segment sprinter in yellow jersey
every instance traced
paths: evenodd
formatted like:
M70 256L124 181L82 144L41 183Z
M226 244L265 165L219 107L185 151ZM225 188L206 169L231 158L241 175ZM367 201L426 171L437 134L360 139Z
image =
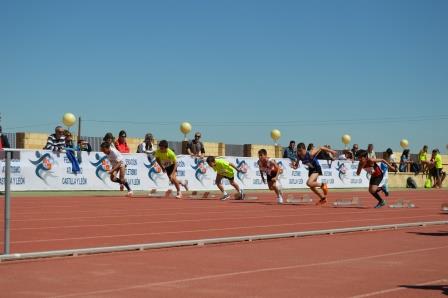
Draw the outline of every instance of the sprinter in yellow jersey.
M438 149L433 149L430 164L432 167L432 174L434 181L433 189L434 188L441 188L444 180L446 176L446 174L443 170L443 165L442 158Z
M181 184L188 192L188 182L187 180L183 183L178 180L176 176L177 164L176 156L174 152L168 147L168 142L165 140L161 140L159 143L158 150L155 150L154 157L162 169L163 172L167 173L169 179L171 183L175 185L177 192L176 198L180 199L182 196L180 189Z
M233 164L222 158L216 158L213 156L209 156L206 161L211 168L217 173L216 180L216 184L223 194L221 200L226 200L230 198L230 195L226 192L222 183L222 179L224 178L228 179L230 183L235 189L239 194L238 199L244 199L244 193L243 191L234 180L234 169L238 171L238 168Z

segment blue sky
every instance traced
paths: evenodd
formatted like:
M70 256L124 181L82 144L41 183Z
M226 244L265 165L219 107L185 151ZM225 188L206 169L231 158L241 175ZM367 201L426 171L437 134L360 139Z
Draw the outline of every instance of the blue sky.
M270 132L275 127L282 131L281 144L287 144L291 139L341 147L341 135L347 133L362 146L373 142L379 152L389 146L398 151L400 139L407 138L414 152L424 144L443 149L448 142L448 1L441 0L315 1L98 1L0 1L0 94L2 125L6 131L25 131L50 132L59 122L64 112L71 112L84 119L83 134L94 136L126 129L129 136L141 136L150 131L159 139L182 140L178 127L181 121L191 121L194 130L202 131L205 140L233 143L271 143Z

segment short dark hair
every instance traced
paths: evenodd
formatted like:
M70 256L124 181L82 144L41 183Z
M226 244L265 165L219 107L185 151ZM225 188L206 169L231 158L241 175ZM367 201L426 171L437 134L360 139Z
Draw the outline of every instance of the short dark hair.
M102 142L104 143L101 143L100 147L103 148L110 148L111 144L110 146L110 143L106 142Z
M119 137L127 137L127 135L125 131L123 130L122 129L119 133Z
M314 144L313 143L309 143L307 149L307 151L309 151L313 148L311 147L314 147Z
M63 130L65 129L61 126L56 126L55 128L55 132L56 132L62 129Z
M357 154L358 158L366 158L368 156L368 152L365 150L362 149L358 151Z
M206 160L207 163L215 162L215 157L213 156L208 156Z
M386 151L387 154L392 155L393 154L393 150L391 148L387 148Z
M293 140L291 140L289 144L290 144L290 145L294 143L295 145L295 141Z
M297 147L298 151L300 149L305 149L306 147L304 143L302 142L298 144Z
M103 141L107 141L105 140L110 139L114 140L114 137L112 133L110 132L108 132L108 134L107 132L103 138Z
M168 148L168 142L165 140L161 140L159 143L159 147L164 147Z
M258 155L267 155L267 150L265 149L261 149L258 151Z

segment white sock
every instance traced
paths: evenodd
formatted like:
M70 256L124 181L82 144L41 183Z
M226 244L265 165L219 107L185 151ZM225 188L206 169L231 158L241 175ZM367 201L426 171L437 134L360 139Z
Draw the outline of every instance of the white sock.
M228 195L226 191L224 191L223 194L225 196L227 196Z

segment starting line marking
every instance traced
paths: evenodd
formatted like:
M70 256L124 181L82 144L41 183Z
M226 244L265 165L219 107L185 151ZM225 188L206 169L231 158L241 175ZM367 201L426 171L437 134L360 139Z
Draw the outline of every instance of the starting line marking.
M199 246L210 244L214 244L238 242L273 239L292 238L320 235L332 235L342 233L346 233L364 231L387 230L402 228L417 227L422 227L434 225L447 225L448 221L433 221L429 222L420 222L382 225L332 229L295 232L271 234L259 234L255 235L204 239L154 243L103 247L99 247L79 249L60 250L24 253L16 253L0 255L0 261L8 261L28 259L43 258L66 256L74 256L125 251L156 249L189 246Z
M165 191L157 191L157 189L151 189L151 190L148 196L154 198L166 198L171 196L172 195L172 191L173 190L169 189Z

